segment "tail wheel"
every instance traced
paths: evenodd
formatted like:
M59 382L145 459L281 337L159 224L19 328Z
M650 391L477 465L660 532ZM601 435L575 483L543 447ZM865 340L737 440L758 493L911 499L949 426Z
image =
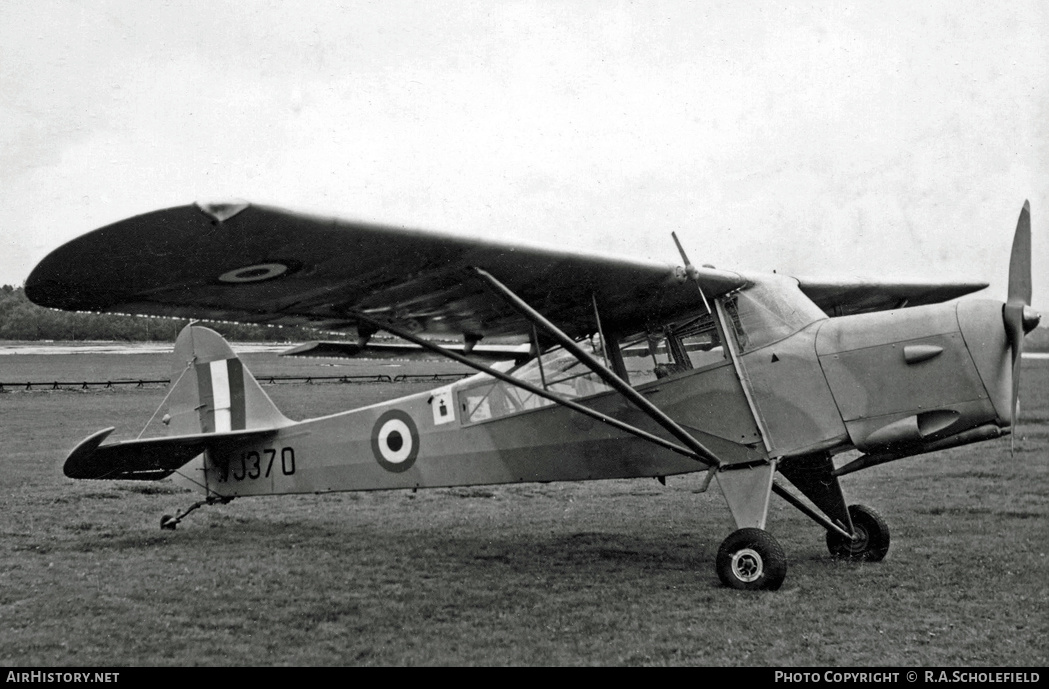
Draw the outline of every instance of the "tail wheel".
M729 588L744 590L778 590L785 579L787 565L785 555L779 543L766 531L755 528L744 528L733 532L720 546L716 560L716 571L722 583Z
M854 528L855 540L851 540L836 532L828 531L826 537L828 549L833 557L844 560L874 562L881 561L887 554L890 544L890 535L888 526L878 512L871 508L861 505L851 505L848 509Z

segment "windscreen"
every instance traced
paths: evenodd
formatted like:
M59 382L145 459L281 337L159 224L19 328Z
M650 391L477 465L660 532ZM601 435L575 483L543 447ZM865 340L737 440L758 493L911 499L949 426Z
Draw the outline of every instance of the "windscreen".
M724 299L725 309L735 333L741 352L750 351L783 339L799 331L811 323L827 318L826 314L801 292L796 281L791 278L769 275Z

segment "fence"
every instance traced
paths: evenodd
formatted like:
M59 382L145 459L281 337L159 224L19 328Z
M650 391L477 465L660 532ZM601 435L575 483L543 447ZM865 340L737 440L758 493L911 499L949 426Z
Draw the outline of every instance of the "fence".
M291 384L328 384L332 383L353 384L375 383L434 382L459 380L472 374L464 373L438 373L436 374L403 374L392 377L386 374L319 376L257 376L258 383L266 385ZM8 392L17 390L30 391L73 389L87 390L96 389L108 389L120 386L132 386L138 388L159 385L168 385L171 379L158 379L152 380L140 379L138 380L72 381L0 382L0 392Z

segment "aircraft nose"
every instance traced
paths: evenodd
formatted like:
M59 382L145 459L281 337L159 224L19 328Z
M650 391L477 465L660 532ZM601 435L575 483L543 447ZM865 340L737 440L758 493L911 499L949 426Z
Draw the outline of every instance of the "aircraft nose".
M1010 402L1012 386L1012 372L1011 349L1009 338L1003 319L1003 304L997 301L985 300L967 300L958 303L957 314L962 337L997 415L999 425L1006 426L1011 422Z

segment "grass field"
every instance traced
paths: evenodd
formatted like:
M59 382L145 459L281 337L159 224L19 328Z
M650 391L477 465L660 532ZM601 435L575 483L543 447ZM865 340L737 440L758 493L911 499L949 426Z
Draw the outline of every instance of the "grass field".
M164 388L0 393L0 425L5 445L0 461L0 665L406 665L517 664L1038 666L1049 661L1049 360L1025 362L1024 423L1011 457L1008 438L884 465L843 479L847 496L881 511L892 528L893 544L883 563L859 565L830 560L822 529L776 498L767 525L789 555L788 579L778 593L744 593L721 588L712 569L717 548L734 527L717 489L696 496L700 476L642 480L243 499L197 511L172 533L158 529L160 515L186 507L197 497L164 483L72 482L58 469L68 450L87 433L115 424L122 438L135 436L163 398ZM426 384L344 385L274 385L265 389L293 419L319 415L426 388ZM166 358L152 355L112 356L106 361L54 356L39 362L0 356L0 377L90 366L94 376L154 370L167 377ZM290 364L262 354L244 356L255 373L278 375Z

